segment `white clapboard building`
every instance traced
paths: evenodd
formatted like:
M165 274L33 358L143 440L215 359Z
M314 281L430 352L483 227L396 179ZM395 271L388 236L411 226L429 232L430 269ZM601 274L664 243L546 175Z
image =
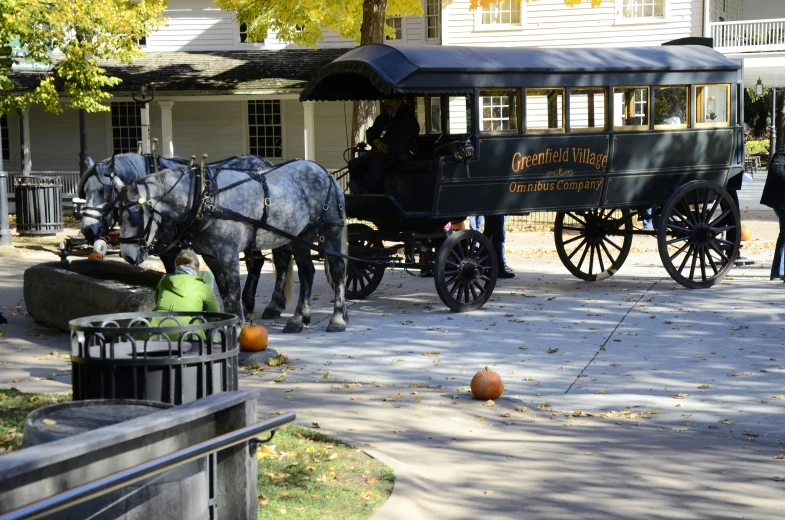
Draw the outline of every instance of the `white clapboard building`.
M312 159L331 169L343 166L342 153L348 147L352 111L350 103L299 103L298 94L314 71L355 45L327 32L318 49L296 49L277 40L273 33L260 43L245 43L245 33L232 14L219 10L211 0L168 0L167 25L148 37L145 46L148 55L131 65L109 64L109 70L124 79L111 102L111 111L87 115L88 150L95 159L121 152L135 151L140 138L148 148L151 137L159 139L159 153L183 156L207 154L212 160L243 153L255 153L276 162L298 157ZM731 57L745 60L745 83L785 87L785 0L605 0L599 8L591 8L587 0L575 7L567 7L562 0L501 0L490 7L470 11L470 0L423 0L423 16L388 19L398 38L387 41L393 45L451 45L575 47L586 46L647 46L687 37L713 37L717 49ZM9 114L2 118L3 169L12 173L78 172L79 132L77 112L69 110L58 116L35 106L25 114ZM154 87L155 99L142 110L131 95L143 86Z

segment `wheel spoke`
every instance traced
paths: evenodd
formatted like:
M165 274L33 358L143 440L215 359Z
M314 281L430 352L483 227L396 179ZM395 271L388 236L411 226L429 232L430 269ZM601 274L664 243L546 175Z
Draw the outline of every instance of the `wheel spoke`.
M582 234L562 242L563 245L566 245L580 239L585 238L586 235Z
M486 292L485 287L482 286L477 279L476 279L472 281L474 286L476 287L479 292L481 298Z
M674 206L673 210L673 214L671 218L675 216L685 225L690 228L694 227L693 223L689 221L689 218L684 215ZM673 225L673 223L669 221L667 224L669 226Z
M584 245L588 245L588 243L585 239L568 255L568 259L571 260L576 253L578 253ZM585 253L584 251L584 255L585 257Z
M715 213L716 209L719 204L722 198L718 196L714 201L712 205L711 210L708 211L705 216L704 221L707 222L711 219L711 216Z
M595 245L595 249L596 251L599 264L600 270L601 273L605 271L605 269L602 257L602 253L601 249L599 245Z
M469 285L469 290L471 291L472 299L472 300L476 300L478 299L478 295L476 291L474 280L473 279Z
M707 219L707 214L706 209L708 205L709 201L710 190L706 189L705 192L704 197L703 204L701 208L701 222L705 222Z
M704 282L707 278L706 269L705 252L704 247L700 247L699 249L700 257L700 261L701 277Z
M462 281L458 278L455 283L449 291L451 296L457 300L460 300L460 297L456 298L455 293L460 289L462 285Z
M577 266L576 267L580 270L584 260L585 259L590 247L590 243L589 245L587 241L586 247L585 247L582 255Z
M684 259L678 269L678 272L681 273L689 259L691 254L694 249L694 243L689 243L689 247L685 255ZM676 255L674 255L675 256L670 259L673 260Z
M593 243L590 247L589 260L589 269L588 274L591 275L593 274L594 262L595 245Z
M717 275L719 271L712 257L711 252L710 250L706 250L706 256L708 260L709 264L712 269L714 273L714 275ZM712 246L711 242L707 245Z
M606 236L605 238L604 236L604 241L606 241L609 243L618 250L620 251L624 250L620 247L613 241Z
M729 258L723 253L721 249L718 248L714 242L709 242L709 246L719 255L723 263L723 264L727 264L729 262Z
M693 213L690 207L685 201L686 196L679 201L684 209L685 216L685 220L694 226L696 223L693 217ZM677 211L674 207L674 211Z
M681 236L683 237L679 237L666 241L666 245L671 245L677 242L678 242L691 239L691 237L689 236Z
M456 281L459 278L457 274L453 276L452 276L448 279L445 281L445 285L449 286L450 285Z
M680 254L684 251L684 249L692 245L690 244L692 243L688 242L682 246L674 253L669 258L671 262Z
M692 280L694 279L696 264L697 264L698 252L698 248L694 248L692 252L692 261L690 269L689 279Z
M724 211L721 215L710 222L708 226L713 227L719 222L729 215L732 211L733 210L729 209Z
M614 266L615 264L615 259L608 249L606 245L605 244L605 240L602 241L600 245L604 251L607 256L610 263L610 264L609 268Z
M583 219L579 217L574 213L569 212L564 215L568 216L578 222L579 222L584 225L585 228L586 224L585 215Z
M562 226L563 231L564 230L571 231L584 232L586 228L584 227L564 226Z

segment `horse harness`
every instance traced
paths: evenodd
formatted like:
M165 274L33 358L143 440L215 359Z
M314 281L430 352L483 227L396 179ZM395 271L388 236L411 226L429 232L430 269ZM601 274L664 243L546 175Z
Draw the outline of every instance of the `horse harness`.
M344 206L338 203L339 220L326 219L329 208L329 202L334 192L336 183L331 177L326 198L320 215L315 222L307 225L300 235L306 234L316 228L318 229L319 248L315 248L312 243L299 236L286 232L268 224L269 209L272 205L266 178L267 174L297 160L293 159L276 165L265 170L246 171L248 177L221 188L216 188L217 171L213 178L200 167L189 168L195 173L193 196L194 203L184 221L175 225L176 238L169 244L158 245L158 240L154 238L152 244L149 244L154 214L161 215L150 198L149 187L144 182L145 196L132 203L121 205L120 211L128 211L133 225L141 225L141 216L139 211L143 205L152 213L143 230L135 236L121 238L120 243L136 243L143 249L151 249L159 255L168 251L176 245L187 239L189 235L205 226L209 217L246 223L257 229L263 229L313 249L323 254L346 255L324 248L324 228L330 226L342 227L344 223ZM261 219L255 219L221 206L217 202L217 195L251 181L258 181L262 187L264 195L263 213ZM176 182L159 200L163 200L176 186L188 171L184 170ZM323 169L326 175L331 175Z

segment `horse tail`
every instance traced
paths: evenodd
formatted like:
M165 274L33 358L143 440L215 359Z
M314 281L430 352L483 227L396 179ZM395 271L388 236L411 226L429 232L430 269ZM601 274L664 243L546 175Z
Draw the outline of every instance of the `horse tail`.
M285 276L284 285L284 308L293 299L294 285L294 277L293 273L294 261L292 254L289 259L288 268Z

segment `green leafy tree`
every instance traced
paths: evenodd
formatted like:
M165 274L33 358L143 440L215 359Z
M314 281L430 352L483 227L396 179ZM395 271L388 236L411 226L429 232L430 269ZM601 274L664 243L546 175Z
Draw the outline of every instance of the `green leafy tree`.
M166 5L164 0L0 0L0 41L6 44L0 58L0 113L6 113L40 103L49 111L59 113L62 109L56 84L62 82L62 93L68 98L63 103L66 107L95 112L109 109L101 101L111 97L107 89L120 83L120 79L108 75L96 62L100 59L115 59L130 63L135 58L144 55L137 41L157 29L164 21L162 14ZM39 63L50 70L38 74L37 84L34 89L20 94L12 78L11 61L7 57L8 43L17 41L24 54L23 60Z

